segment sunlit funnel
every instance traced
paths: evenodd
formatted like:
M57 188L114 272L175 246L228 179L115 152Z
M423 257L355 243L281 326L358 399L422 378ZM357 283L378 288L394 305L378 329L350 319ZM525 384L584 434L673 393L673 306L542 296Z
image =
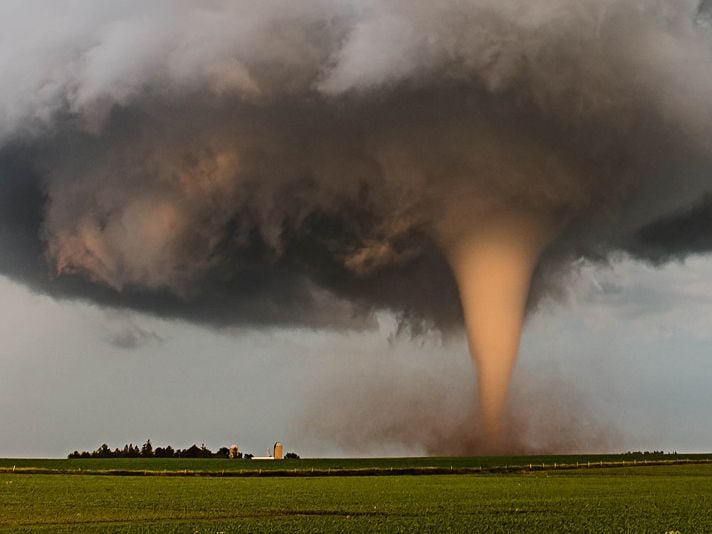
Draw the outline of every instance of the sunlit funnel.
M532 274L542 251L554 233L554 225L548 218L529 211L494 213L468 216L460 210L460 218L451 217L439 229L441 240L456 278L462 303L470 352L475 362L478 374L480 410L486 438L491 449L496 451L501 433L501 424L506 404L510 379L519 348L520 337Z

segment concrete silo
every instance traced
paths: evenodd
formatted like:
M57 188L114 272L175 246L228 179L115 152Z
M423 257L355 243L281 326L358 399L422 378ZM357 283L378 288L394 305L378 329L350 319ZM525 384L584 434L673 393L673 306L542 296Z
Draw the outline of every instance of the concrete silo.
M283 446L280 442L276 442L274 445L273 452L273 457L275 460L279 460L283 459Z

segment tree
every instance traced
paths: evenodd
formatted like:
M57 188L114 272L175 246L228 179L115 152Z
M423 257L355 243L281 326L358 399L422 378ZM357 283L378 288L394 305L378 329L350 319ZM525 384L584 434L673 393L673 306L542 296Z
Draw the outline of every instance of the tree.
M287 452L284 458L287 459L300 459L300 457L297 453L291 452Z
M149 438L143 445L141 448L141 456L144 457L153 457L154 453L152 445Z
M172 458L175 456L175 452L173 448L169 445L164 448L158 447L154 450L154 456L158 458Z
M183 450L179 452L179 456L185 458L209 458L213 455L211 451L206 448L204 444L200 447L194 444L190 448Z
M108 445L104 442L92 455L92 456L102 458L108 458L112 456L112 452Z

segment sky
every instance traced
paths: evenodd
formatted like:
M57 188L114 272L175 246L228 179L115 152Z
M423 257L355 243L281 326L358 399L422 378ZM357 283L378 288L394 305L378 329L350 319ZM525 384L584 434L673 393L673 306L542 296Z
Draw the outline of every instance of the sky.
M446 341L436 335L414 340L394 336L394 322L382 316L378 330L347 334L303 329L217 330L131 312L109 311L85 302L59 301L34 293L4 278L0 283L0 337L2 341L0 387L0 451L3 457L61 457L74 450L92 450L105 442L114 447L130 442L186 447L196 442L214 449L237 442L241 448L261 455L277 440L304 456L427 454L429 442L405 431L389 441L383 438L384 430L412 424L416 411L431 403L441 410L439 426L449 430L467 416L462 405L473 399L474 372L462 334ZM582 439L608 434L608 442L578 443L580 449L592 452L632 450L710 451L712 428L705 424L711 402L712 358L708 357L712 334L712 257L698 257L658 268L625 259L607 266L582 265L564 301L550 301L528 321L511 396L531 395L535 403L526 413L535 420L551 409L573 415L588 432ZM380 420L370 429L361 412L374 413L368 397L381 399ZM352 432L350 426L363 425L363 438Z
M476 452L592 452L642 449L709 450L712 429L703 422L709 401L712 222L712 3L696 0L440 0L306 0L112 1L106 0L10 0L0 3L0 443L2 456L62 456L74 450L128 442L219 447L233 443L261 455L277 440L301 455L472 454Z

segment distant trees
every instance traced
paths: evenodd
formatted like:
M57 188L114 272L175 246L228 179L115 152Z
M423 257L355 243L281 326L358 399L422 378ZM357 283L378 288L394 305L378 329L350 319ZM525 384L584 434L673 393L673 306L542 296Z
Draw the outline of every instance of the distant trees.
M145 451L145 457L152 457L153 455L152 447L149 440L141 449L137 446L132 444L127 444L121 449L117 448L112 451L107 444L104 443L95 450L91 452L85 451L80 452L76 451L68 455L68 459L85 458L136 458L144 456L141 451Z
M154 453L152 445L150 441L150 439L148 439L141 448L141 457L153 457Z
M230 458L230 451L228 447L221 447L217 452L213 452L203 444L199 447L195 444L186 449L175 449L169 445L162 447L156 447L155 450L149 438L140 448L132 443L126 444L121 449L117 448L113 450L105 443L101 445L95 450L91 452L85 451L75 451L67 455L69 459L100 458ZM237 458L251 459L254 455L240 453ZM300 458L294 453L288 453L287 458Z
M291 452L289 452L285 454L284 458L287 459L300 459L300 457L297 453Z
M178 456L182 458L210 458L214 456L214 455L210 450L206 448L204 444L199 448L194 444L189 448L185 450L179 452Z
M111 457L113 453L107 444L103 444L95 451L97 456L101 458L106 458Z
M170 458L175 457L175 450L169 445L164 448L157 447L154 452L154 457L161 458Z
M627 451L625 454L628 456L641 457L661 457L667 455L672 455L674 456L678 454L676 450L670 453L666 453L666 452L662 450L658 451L658 450L649 451L645 451Z

